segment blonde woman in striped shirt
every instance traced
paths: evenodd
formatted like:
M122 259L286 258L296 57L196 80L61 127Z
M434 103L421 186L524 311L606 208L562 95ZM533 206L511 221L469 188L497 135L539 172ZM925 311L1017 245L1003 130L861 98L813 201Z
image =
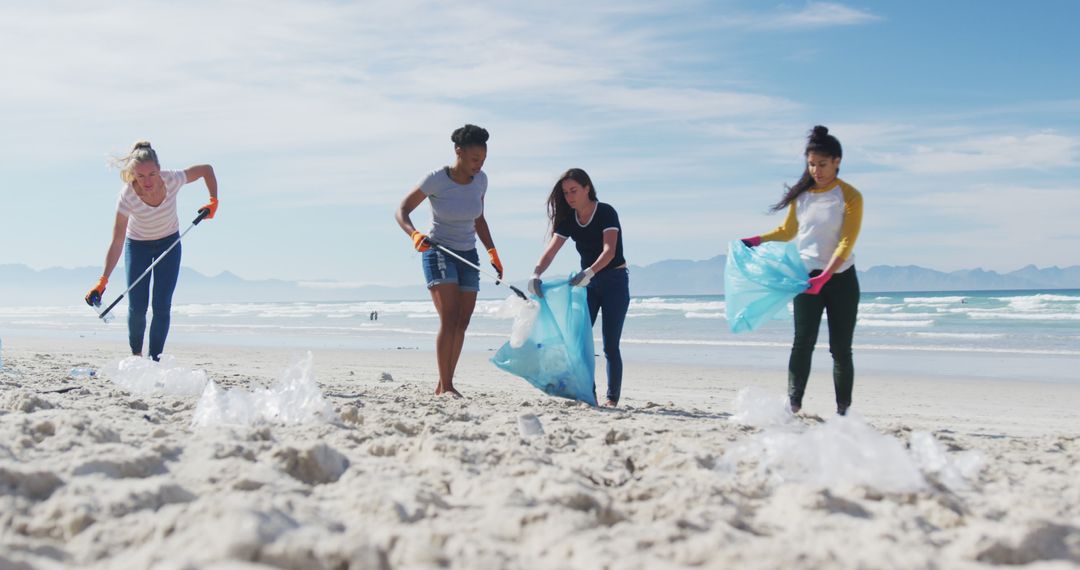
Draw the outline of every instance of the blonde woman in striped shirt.
M119 195L112 241L107 251L104 270L98 282L87 294L87 303L94 297L101 297L120 256L124 252L128 286L145 271L155 259L179 238L179 221L176 209L176 200L179 190L184 184L204 179L211 201L204 207L210 212L206 219L212 219L218 207L216 179L211 165L196 165L181 171L162 171L155 151L149 142L139 140L128 155L116 161L121 169L121 178L125 184ZM151 305L151 286L153 315L149 335L149 355L156 361L162 353L169 328L172 297L180 270L181 245L177 244L154 268L150 279L144 279L128 293L128 315L129 345L134 355L142 356L147 307Z

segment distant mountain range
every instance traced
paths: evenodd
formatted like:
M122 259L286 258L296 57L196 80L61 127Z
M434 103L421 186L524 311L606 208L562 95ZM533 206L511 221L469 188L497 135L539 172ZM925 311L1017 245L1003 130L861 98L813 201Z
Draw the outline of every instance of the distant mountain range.
M279 280L247 280L228 272L208 276L183 267L174 303L237 302L389 300L427 299L429 295L423 285L397 287L379 286L357 286L331 281L298 282ZM975 269L943 272L917 266L875 266L859 273L861 288L865 292L1048 289L1080 289L1080 266L1039 268L1030 266L1006 273ZM0 265L0 305L64 305L80 301L90 285L94 283L100 272L98 267L33 269L21 264ZM641 267L630 266L631 290L633 296L694 295L722 294L725 256L719 255L703 261L667 260ZM114 275L118 278L107 291L106 302L120 293L123 273L121 268ZM484 297L503 297L505 290L486 283L481 290ZM525 283L514 283L523 289Z

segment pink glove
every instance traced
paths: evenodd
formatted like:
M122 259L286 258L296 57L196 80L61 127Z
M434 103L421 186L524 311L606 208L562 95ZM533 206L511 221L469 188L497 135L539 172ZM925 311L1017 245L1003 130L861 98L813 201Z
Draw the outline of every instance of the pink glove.
M757 246L761 244L762 240L760 236L752 236L754 237L745 238L741 239L742 243L748 247L752 248Z
M809 278L809 286L805 293L811 295L815 295L819 294L823 286L828 282L832 275L829 273L822 273L815 277Z

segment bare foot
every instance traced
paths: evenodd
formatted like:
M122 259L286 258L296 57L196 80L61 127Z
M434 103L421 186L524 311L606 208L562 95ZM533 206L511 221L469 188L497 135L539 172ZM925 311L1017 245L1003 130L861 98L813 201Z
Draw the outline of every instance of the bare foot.
M437 388L435 392L436 396L444 396L448 395L453 397L457 399L462 399L463 395L458 392L455 388L451 387L445 389L441 388Z
M618 404L614 401L609 399L603 405L603 407L613 408L617 408Z
M797 404L792 403L791 405L790 403L790 407L792 414L797 414L801 411L801 406Z

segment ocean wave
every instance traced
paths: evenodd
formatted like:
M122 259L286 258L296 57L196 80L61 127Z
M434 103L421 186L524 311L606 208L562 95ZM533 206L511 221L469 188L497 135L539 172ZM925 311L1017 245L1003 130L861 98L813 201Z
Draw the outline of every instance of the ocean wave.
M987 340L1004 338L1008 335L1001 333L957 333L935 332L923 332L907 332L906 336L921 338L940 339L975 340Z
M866 303L860 302L858 306L859 310L876 310L883 309L890 310L903 309L906 305L895 303Z
M687 312L683 317L690 319L726 319L725 313L713 312Z
M81 316L88 315L93 316L92 309L85 305L76 305L74 306L36 306L18 307L12 306L0 307L0 318L13 318L29 316L39 317L52 316Z
M973 312L967 315L970 319L981 320L1009 320L1032 321L1080 321L1080 313L1015 313L993 312Z
M969 298L964 296L942 296L940 297L907 297L903 298L903 301L908 304L951 304L964 302Z
M1017 299L1031 299L1046 302L1076 302L1080 301L1080 296L1052 294L1037 294L1033 295L1016 296L1004 297L992 297L992 299L999 301L1010 302Z
M857 326L872 327L895 328L907 328L924 327L933 326L934 320L890 320L868 319L859 318L857 322Z
M723 311L727 304L723 301L698 301L666 299L661 297L649 297L641 299L632 299L630 306L631 311L642 309L657 311L696 312Z
M872 350L898 352L934 352L957 353L1002 354L1014 354L1044 356L1080 356L1080 351L1074 350L1028 349L958 346L928 345L923 346L911 345L855 344L853 350ZM754 347L767 348L790 348L790 343L759 341L729 341L678 339L657 339L623 338L622 342L626 344L651 345L727 347L742 348ZM819 343L816 348L827 349L827 340Z
M941 316L941 313L904 313L898 312L882 313L871 312L867 313L863 313L863 315L870 319L893 320L920 320L933 319Z

